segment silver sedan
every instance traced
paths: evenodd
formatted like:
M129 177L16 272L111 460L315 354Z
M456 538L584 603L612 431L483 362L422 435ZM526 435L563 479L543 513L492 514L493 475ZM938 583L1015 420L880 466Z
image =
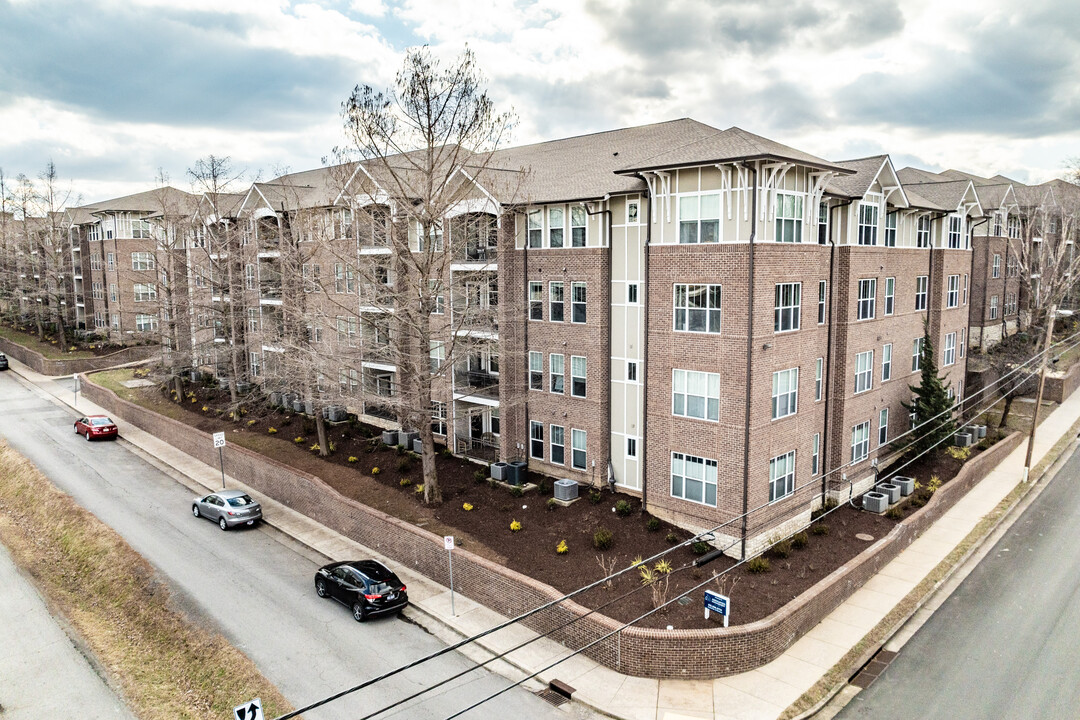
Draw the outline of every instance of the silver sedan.
M253 525L262 518L261 506L246 493L238 490L226 490L217 492L201 497L195 498L192 505L192 513L196 518L203 517L216 522L223 531L241 524Z

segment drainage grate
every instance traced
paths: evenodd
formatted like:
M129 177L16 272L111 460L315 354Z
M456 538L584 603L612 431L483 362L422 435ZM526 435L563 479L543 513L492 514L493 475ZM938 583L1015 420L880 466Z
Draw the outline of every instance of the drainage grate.
M853 677L849 679L849 683L864 690L866 688L881 675L895 657L897 653L892 651L880 650L869 662L857 671Z
M688 596L685 596L680 598L676 601L678 605L685 606L690 604L693 602L692 598Z
M549 703L557 707L561 706L569 701L569 699L563 695L548 688L544 688L534 693Z

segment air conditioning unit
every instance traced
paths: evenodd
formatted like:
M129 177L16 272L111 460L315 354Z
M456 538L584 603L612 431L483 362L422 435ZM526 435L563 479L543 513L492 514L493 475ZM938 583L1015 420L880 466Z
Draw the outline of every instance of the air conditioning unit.
M576 499L578 496L579 487L577 482L571 479L564 478L556 481L554 484L554 496L556 500L569 501Z
M890 505L895 503L900 499L901 493L901 489L899 485L891 482L884 482L876 485L875 490L887 496Z
M324 409L324 417L331 422L341 422L347 420L347 412L345 407L341 406L329 406Z
M271 392L269 395L269 404L274 407L277 407L281 405L281 399L282 393L278 392Z
M954 435L954 445L960 447L967 447L972 445L972 435L967 432L959 432Z
M494 462L490 467L490 477L497 481L505 481L507 476L509 463L504 462Z
M411 448L413 441L414 440L419 438L419 432L414 430L402 431L398 433L398 444L403 445L407 448Z
M382 431L382 441L384 445L392 446L397 445L398 433L397 431Z
M880 492L870 491L863 494L863 509L878 514L885 512L888 507L888 496Z
M901 491L901 496L905 497L910 495L914 492L915 486L915 478L897 476L890 479L890 482L899 486Z

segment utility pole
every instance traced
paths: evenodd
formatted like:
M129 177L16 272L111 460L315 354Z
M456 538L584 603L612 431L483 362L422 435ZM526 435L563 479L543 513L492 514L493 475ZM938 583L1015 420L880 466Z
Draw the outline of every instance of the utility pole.
M1047 326L1040 364L1040 375L1034 411L1027 446L1022 482L1027 483L1032 459L1033 447L1038 420L1038 416L1043 395L1046 371L1047 367L1056 311L1056 305L1051 305L1047 317Z

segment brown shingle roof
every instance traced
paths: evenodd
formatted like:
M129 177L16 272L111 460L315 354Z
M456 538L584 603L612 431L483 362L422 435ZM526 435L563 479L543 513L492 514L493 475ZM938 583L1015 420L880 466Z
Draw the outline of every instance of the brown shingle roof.
M833 163L852 171L850 175L840 175L830 178L825 189L826 193L851 198L859 198L864 196L885 163L888 159L888 155L883 154L859 159L840 161Z

